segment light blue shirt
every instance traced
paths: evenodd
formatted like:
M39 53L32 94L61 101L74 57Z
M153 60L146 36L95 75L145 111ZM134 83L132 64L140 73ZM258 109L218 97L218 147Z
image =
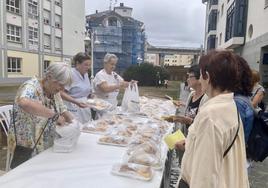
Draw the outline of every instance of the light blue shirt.
M81 98L88 97L92 92L92 88L88 77L88 73L84 74L84 76L81 75L79 71L74 68L72 68L72 84L69 86L65 87L65 89L70 96L74 98Z

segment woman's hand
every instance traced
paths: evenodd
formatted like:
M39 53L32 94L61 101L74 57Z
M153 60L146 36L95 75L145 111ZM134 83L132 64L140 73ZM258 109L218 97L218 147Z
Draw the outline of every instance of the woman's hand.
M66 121L65 120L65 119L61 114L58 119L56 121L57 125L62 126L64 126Z
M120 83L120 88L124 88L124 89L128 87L129 86L129 82L124 81Z
M175 143L175 149L178 150L184 151L185 149L185 140L182 140Z
M75 104L81 108L85 108L89 107L89 105L83 102L78 102L78 100Z
M68 111L66 111L62 113L61 116L63 116L65 120L65 122L70 123L71 123L74 118L72 114Z
M186 106L184 102L178 100L174 100L172 101L174 105L178 107L185 106Z
M174 116L173 121L176 122L188 125L192 124L193 120L192 118L185 116Z

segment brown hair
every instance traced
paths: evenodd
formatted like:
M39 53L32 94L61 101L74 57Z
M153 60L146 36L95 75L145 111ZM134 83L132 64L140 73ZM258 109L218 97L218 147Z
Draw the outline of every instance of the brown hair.
M256 83L260 82L260 75L258 71L254 70L252 70L252 75L253 77L252 80L254 86Z
M254 84L253 83L253 75L251 70L246 60L240 56L239 55L235 55L236 59L237 59L238 67L238 81L239 79L238 85L235 91L236 94L240 94L246 96L251 96L251 93L253 89Z
M200 58L200 66L201 72L203 79L207 80L207 73L209 73L210 79L210 84L211 84L213 88L217 88L221 91L225 91L225 90L234 92L238 84L238 77L237 73L238 71L238 67L234 52L224 50L222 51L211 51L206 55L205 56Z
M91 58L88 54L83 52L81 52L77 53L73 58L72 61L73 65L77 66L75 65L80 64L81 64L85 61L87 60L91 60Z

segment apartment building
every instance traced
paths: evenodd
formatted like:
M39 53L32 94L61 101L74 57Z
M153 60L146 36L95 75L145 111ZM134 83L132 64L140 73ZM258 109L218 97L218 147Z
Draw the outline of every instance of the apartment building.
M205 50L215 49L229 49L242 56L246 59L251 67L252 68L259 71L261 75L263 85L268 89L268 0L201 0L207 7L206 15Z
M87 25L86 28L90 33L95 32L95 39L99 42L94 45L94 72L97 72L103 68L103 58L106 53L112 53L116 54L119 59L117 66L117 72L121 74L131 65L136 64L143 63L144 61L145 44L146 38L145 32L144 23L133 18L132 13L133 9L124 5L123 3L120 3L120 6L116 7L112 10L108 10L101 12L96 11L96 14L87 15L86 18Z
M180 66L191 65L193 63L194 59L194 55L189 55L179 54L176 54L172 55L165 55L164 60L164 65L173 66Z
M58 61L66 61L70 62L71 57L79 51L84 51L85 25L85 0L77 0L73 1L67 0L1 0L0 3L0 78L28 77L37 76L42 76L47 67L51 62Z

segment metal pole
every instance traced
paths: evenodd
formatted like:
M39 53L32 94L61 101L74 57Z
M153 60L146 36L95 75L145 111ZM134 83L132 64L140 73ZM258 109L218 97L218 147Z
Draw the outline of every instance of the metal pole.
M90 31L91 33L91 81L93 81L94 77L94 48L93 50L94 46L94 39L95 41L94 31Z

